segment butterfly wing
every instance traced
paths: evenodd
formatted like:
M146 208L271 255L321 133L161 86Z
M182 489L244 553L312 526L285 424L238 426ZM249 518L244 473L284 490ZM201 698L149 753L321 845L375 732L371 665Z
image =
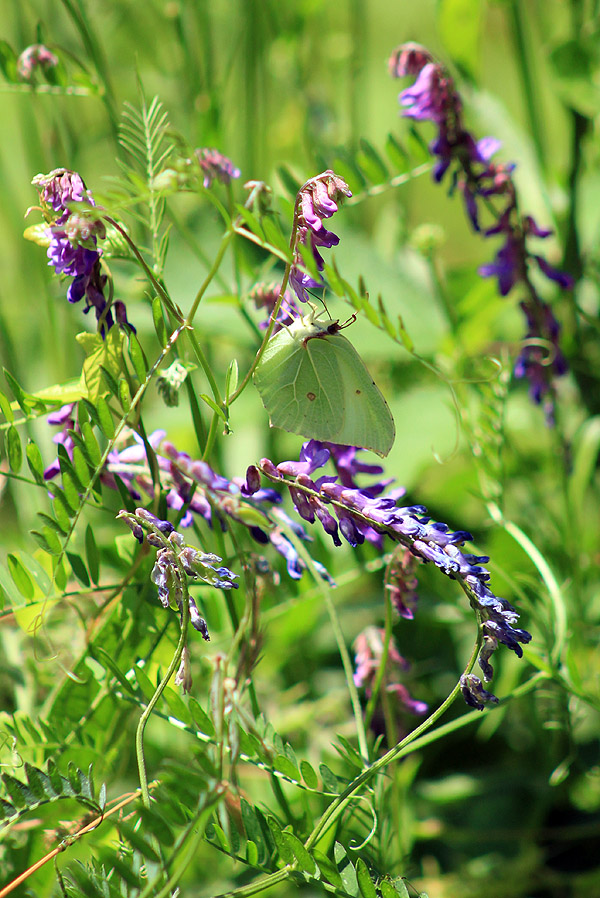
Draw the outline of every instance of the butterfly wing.
M339 431L343 422L343 399L340 386L340 374L334 354L319 354L316 363L308 350L312 343L321 341L320 339L304 341L303 333L296 335L289 330L281 330L269 343L254 375L254 380L270 418L270 425L319 440L335 441L333 435Z
M330 331L330 322L298 319L291 327L282 330L270 340L254 374L254 380L270 418L271 425L318 440L370 449L383 457L387 455L395 438L394 422L386 402L354 347L343 335Z
M323 378L331 400L339 404L342 410L342 419L338 427L331 431L330 435L317 437L322 440L369 449L381 456L386 456L392 447L395 437L395 428L393 418L386 402L354 346L340 333L308 341L307 351L316 370L323 373ZM336 369L337 384L334 388L325 375L325 367L328 362L331 370Z

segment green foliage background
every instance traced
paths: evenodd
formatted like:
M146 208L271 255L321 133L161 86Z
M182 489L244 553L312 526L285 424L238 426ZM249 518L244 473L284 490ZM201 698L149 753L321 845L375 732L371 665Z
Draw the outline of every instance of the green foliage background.
M296 884L307 894L371 894L368 883L401 876L432 898L600 896L598 724L599 530L597 456L600 441L598 324L599 159L595 137L600 101L596 2L443 0L416 4L355 0L330 5L316 0L220 2L7 2L1 37L17 52L40 39L60 56L68 88L1 83L0 352L4 366L30 392L77 377L84 358L74 334L91 327L46 265L45 250L23 239L23 211L37 201L30 178L63 165L80 173L95 196L108 195L122 153L116 138L124 104L159 95L173 128L193 146L216 146L242 169L242 180L263 180L285 195L281 165L301 182L326 168L368 163L363 137L383 155L389 131L409 148L408 172L429 161L422 144L398 115L398 88L385 72L388 55L399 42L417 39L453 68L464 99L467 121L476 135L502 139L501 159L515 161L522 208L557 232L544 249L578 279L575 298L555 297L572 372L559 387L558 428L549 430L522 383L507 383L523 328L517 303L476 274L497 248L469 230L460 198L433 184L427 171L337 213L335 263L351 285L362 275L373 300L381 293L392 321L400 314L417 353L438 368L435 374L362 317L350 336L391 403L398 435L384 469L438 520L473 531L478 549L491 555L494 588L517 606L534 638L522 661L499 651L493 691L507 702L482 716L455 703L442 722L450 729L391 767L318 845L331 858L336 837L360 879L310 876L310 858ZM246 716L256 711L241 694L236 712L244 759L225 774L218 764L221 735L210 721L216 653L229 653L233 633L223 597L207 599L211 646L194 644L194 686L190 705L172 689L159 704L145 734L149 778L159 780L152 812L139 810L118 827L108 819L58 858L71 894L139 894L172 850L172 874L187 860L180 885L186 895L248 894L257 877L280 867L296 844L279 845L282 825L304 841L328 803L321 793L340 789L357 775L356 732L346 681L321 588L307 577L293 585L275 558L282 584L265 588L259 619L263 642L254 682L268 754L255 750ZM72 796L35 806L6 830L0 852L1 881L7 883L49 851L43 835L96 803L101 782L114 800L138 788L134 741L136 722L177 642L176 619L159 609L145 564L124 591L118 588L130 565L134 541L114 524L118 495L81 524L72 550L85 556L87 523L99 548L101 594L71 574L63 594L41 605L44 560L29 533L48 504L45 487L6 477L0 516L4 597L0 620L0 765L24 783L23 763L46 770L49 757L57 764L54 794ZM446 698L464 667L473 638L473 618L459 590L429 567L420 574L420 605L415 621L394 624L400 651L411 661L410 691L434 708ZM257 336L240 311L255 281L257 265L273 278L263 255L240 241L215 279L196 319L196 332L222 384L231 357L246 371L256 352ZM223 228L211 204L187 194L169 201L166 221L173 223L164 276L173 300L187 311L218 248ZM332 596L348 648L362 628L385 619L380 560L368 550L335 550L316 533L314 552L340 583ZM232 411L232 436L218 440L212 464L226 476L239 476L264 454L276 461L297 457L301 438L269 430L259 397L249 388ZM114 262L114 275L143 347L156 346L146 280L128 263ZM166 410L152 387L143 406L146 431L163 426L179 449L200 455L186 404ZM33 595L20 593L5 557L20 550L39 562ZM54 868L47 863L15 894L58 895ZM56 454L43 417L20 429L39 445L46 464ZM430 224L443 236L431 259L421 252ZM277 816L281 826L269 842L260 814ZM229 836L204 838L204 826L218 819ZM131 217L127 222L142 245L150 246L148 231ZM278 206L284 234L291 224L289 197ZM177 841L191 819L200 835L181 845ZM8 778L6 800L19 808L19 789ZM301 758L323 774L295 776ZM270 887L280 896L297 887L288 880ZM347 306L333 300L332 316L347 316ZM201 375L193 373L197 392L208 392ZM447 309L456 309L461 325L453 328ZM43 625L31 630L43 606Z

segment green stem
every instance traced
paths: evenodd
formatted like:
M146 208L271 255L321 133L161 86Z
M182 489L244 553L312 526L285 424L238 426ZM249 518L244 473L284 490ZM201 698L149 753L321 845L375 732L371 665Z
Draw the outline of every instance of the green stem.
M392 635L392 609L390 595L387 589L385 595L386 616L383 653L380 660L375 680L373 684L365 713L365 728L368 729L374 713L384 677L386 672L387 662L389 654L389 646ZM388 581L390 572L394 557L393 555L387 566L383 581L385 590L385 585Z
M343 812L356 792L372 779L382 770L401 757L405 752L408 746L412 743L436 722L441 717L454 701L460 691L460 678L455 687L445 700L424 722L384 755L376 761L367 769L357 776L340 795L331 803L304 844L307 850L313 847L324 831L330 827ZM463 675L468 674L474 666L479 650L479 638L475 644L470 658Z
M143 742L145 726L153 710L173 675L179 666L187 640L188 623L190 614L189 607L189 596L187 584L187 576L183 567L177 556L173 553L174 562L177 566L179 583L182 593L181 622L180 637L173 657L165 675L147 705L139 720L135 740L135 745L142 799L145 806L149 808L150 802ZM173 547L158 528L144 520L142 524L160 539L165 548L172 549Z
M217 432L218 423L221 417L215 413L213 413L205 448L201 459L205 461L205 460L210 457L216 436Z
M310 571L317 588L321 595L326 606L335 637L344 670L353 711L357 733L358 744L360 753L365 763L369 761L369 752L361 705L353 675L353 668L335 606L330 595L330 590L326 588L320 575L316 569L311 556L297 539L293 539L296 548ZM291 540L293 536L290 532L289 536Z
M235 401L243 391L250 380L263 355L274 328L275 324L284 296L288 284L292 263L288 262L286 266L280 292L270 317L268 326L263 337L263 339L252 364L241 383L234 393L229 397L229 406Z
M488 508L490 515L495 522L501 525L510 536L519 544L529 557L537 569L545 584L549 594L554 614L554 625L555 639L551 654L552 661L556 664L561 656L567 633L567 613L560 587L551 569L543 555L527 535L515 523L505 520L500 510L494 503L488 503Z
M125 229L109 216L104 216L104 220L115 228L124 239L139 263L169 312L179 324L183 324L184 320L180 310L177 309L160 282L156 277L152 270L145 260L134 242L129 236Z
M270 317L268 326L265 332L262 342L251 366L238 388L232 395L229 400L230 405L236 400L243 391L250 380L262 356L271 337L277 318L288 284L290 274L293 263L293 256L291 261L286 263L283 279L278 298L275 304ZM293 254L295 248L298 228L298 207L302 190L306 185L305 183L298 193L294 209L294 213L290 243L290 248Z
M543 132L539 101L539 93L536 89L532 72L529 47L531 43L525 33L525 26L523 12L523 3L519 0L513 0L511 5L512 33L516 49L515 55L519 66L522 85L534 145L538 162L543 173L547 170L544 146Z
M182 620L180 636L175 653L165 676L154 693L140 719L136 733L135 744L142 798L145 806L149 806L150 802L143 744L143 739L145 727L151 713L171 678L179 666L187 638L187 626L189 618L189 604L184 598L182 614Z
M216 275L223 259L229 244L235 233L235 226L233 223L226 231L222 238L220 246L211 267L197 293L186 319L186 324L191 326L198 307L209 285Z
M221 408L225 409L217 383L211 368L206 357L197 340L193 328L186 328L186 332L194 353L209 383L216 404Z

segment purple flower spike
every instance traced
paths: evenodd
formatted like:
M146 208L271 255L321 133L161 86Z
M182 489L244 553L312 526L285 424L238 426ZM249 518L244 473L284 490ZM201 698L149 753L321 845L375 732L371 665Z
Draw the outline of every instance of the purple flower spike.
M485 638L481 654L481 664L486 676L492 670L488 658L500 642L521 657L522 646L532 638L527 631L514 627L519 617L510 603L494 594L489 587L490 574L483 565L489 561L488 557L465 552L461 547L473 537L465 530L452 530L444 523L430 520L425 507L417 505L398 507L397 500L404 491L396 489L383 494L390 481L383 481L370 487L360 488L353 480L362 463L356 461L356 449L309 441L303 445L299 462L287 461L276 465L264 458L258 469L278 483L284 482L301 517L310 523L318 520L337 546L339 542L334 526L336 518L339 534L353 547L367 540L375 542L382 548L385 535L405 547L405 552L399 552L389 570L387 587L398 613L406 619L412 619L417 600L415 566L419 562L432 563L451 579L459 581L473 606L479 613ZM330 460L337 467L338 477L323 476L312 480L315 471ZM365 466L367 473L381 474L380 466ZM337 482L342 477L349 486Z
M100 332L104 338L114 322L104 292L108 277L101 272L100 258L102 251L97 245L97 239L105 237L105 226L94 210L95 203L79 174L65 169L57 169L47 175L37 175L32 182L38 189L43 213L49 225L46 232L49 242L47 253L49 262L57 274L74 278L67 290L67 299L72 305L86 299L84 313L94 308ZM117 322L136 331L128 322L124 303L116 302L115 307ZM84 204L76 209L70 208L73 203Z
M324 270L324 261L318 248L330 248L340 243L337 235L323 227L322 221L332 216L338 209L344 198L352 195L344 180L332 171L328 170L310 180L300 189L296 202L296 240L294 258L288 282L301 302L307 302L309 298L308 290L321 288L323 284L303 270L303 260L299 249L300 245L309 246L312 251L318 271Z
M451 193L457 188L462 192L467 216L475 231L482 231L479 220L481 200L502 199L497 210L487 201L484 208L496 216L496 222L484 231L484 236L504 235L504 244L497 252L493 261L478 268L481 277L497 277L500 296L506 296L517 286L527 294L520 304L526 314L528 329L526 337L527 347L520 355L515 365L515 376L529 378L531 396L536 403L544 402L547 423L553 424L555 391L551 376L558 377L567 371L566 361L548 330L541 326L546 314L546 305L537 295L529 273L529 264L533 260L544 275L564 290L572 290L574 283L570 275L555 268L543 257L530 251L527 242L531 238L546 239L552 231L539 226L530 215L519 215L516 189L513 179L514 163L491 163L491 158L499 150L500 142L491 136L476 140L463 125L461 99L449 74L425 49L410 42L397 48L390 59L390 72L394 77L417 76L413 85L402 92L399 98L405 116L418 120L429 120L437 126L438 132L429 149L436 160L433 170L434 181L439 182L451 171ZM551 338L556 363L543 369L539 359L539 345ZM532 324L532 318L536 321L537 331ZM538 349L530 348L537 341Z

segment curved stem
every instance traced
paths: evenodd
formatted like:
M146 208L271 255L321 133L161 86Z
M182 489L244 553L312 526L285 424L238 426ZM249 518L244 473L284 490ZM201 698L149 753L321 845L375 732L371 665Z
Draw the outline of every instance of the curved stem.
M494 503L489 503L488 508L492 519L501 525L504 529L521 547L529 557L537 569L548 590L554 613L555 625L555 640L551 655L552 659L555 663L559 660L566 639L567 629L567 613L560 587L547 561L529 537L513 522L505 520L499 508Z
M344 810L355 793L387 766L402 756L405 749L440 718L450 706L460 691L460 678L455 687L445 700L426 720L395 746L352 781L348 786L331 804L324 813L305 843L306 850L314 846L321 834L332 825ZM468 674L474 666L479 650L479 638L475 644L470 658L463 675Z
M145 726L154 708L171 678L179 666L187 640L187 633L190 614L189 605L189 596L187 584L187 577L183 566L177 557L173 552L173 560L178 569L179 583L182 593L180 637L173 657L165 675L152 696L140 718L136 732L135 745L142 799L145 806L150 806L150 801L144 753L143 741ZM173 549L172 544L167 540L159 529L152 524L144 520L144 526L160 539L165 548Z
M278 298L271 313L270 319L261 344L259 348L252 364L241 383L229 399L229 406L236 400L246 387L260 361L273 332L275 324L288 284L293 262L293 258L292 261L287 262ZM290 243L290 247L293 254L295 247L298 228L298 210L299 198L302 190L306 185L305 183L298 193L294 209L294 213Z
M297 547L312 575L318 590L324 600L333 630L344 670L353 711L357 733L358 744L360 753L365 763L369 761L369 752L363 716L357 689L354 681L352 663L348 651L335 606L330 595L330 590L326 588L321 577L315 567L311 556L297 540L295 540Z
M229 406L233 403L245 389L261 359L273 331L275 324L284 296L288 284L292 263L288 262L285 269L282 284L279 295L270 317L268 326L263 337L263 339L253 362L241 383L229 399Z
M180 311L176 307L144 258L133 241L122 226L118 224L116 220L109 216L102 216L105 221L114 227L126 242L166 307L170 313L180 325L184 323L183 317Z
M220 247L215 257L214 261L196 295L185 321L186 325L191 325L200 303L209 285L217 273L226 252L228 245L235 233L235 222L226 231L222 238Z

